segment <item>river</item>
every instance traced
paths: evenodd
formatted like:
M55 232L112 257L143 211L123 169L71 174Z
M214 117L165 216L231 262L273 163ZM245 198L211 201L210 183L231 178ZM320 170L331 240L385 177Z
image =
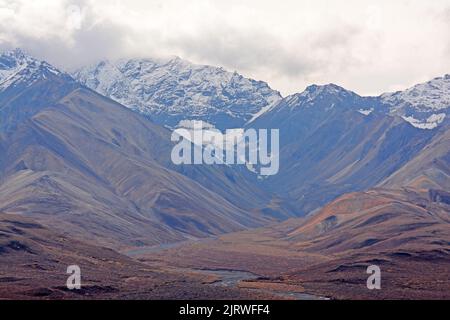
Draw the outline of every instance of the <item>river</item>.
M223 269L191 269L194 271L202 274L216 276L218 280L210 284L214 286L233 287L237 287L240 281L249 281L258 279L260 276L251 272L239 270ZM328 298L318 296L306 293L299 292L286 290L277 290L253 288L247 290L253 290L262 293L264 293L280 297L280 299L284 299L288 298L298 300L328 300Z

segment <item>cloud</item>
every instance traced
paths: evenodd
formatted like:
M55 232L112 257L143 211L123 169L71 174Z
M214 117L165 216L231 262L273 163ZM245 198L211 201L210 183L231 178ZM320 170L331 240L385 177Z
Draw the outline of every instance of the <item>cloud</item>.
M20 47L63 68L73 68L105 58L112 59L123 57L158 57L177 55L194 62L221 66L267 82L285 94L301 91L308 84L334 82L363 94L374 94L405 87L450 71L450 30L449 26L450 0L437 0L426 2L418 0L389 1L385 0L286 0L282 1L260 0L237 1L175 0L154 1L123 0L42 0L38 1L16 0L0 0L0 49Z

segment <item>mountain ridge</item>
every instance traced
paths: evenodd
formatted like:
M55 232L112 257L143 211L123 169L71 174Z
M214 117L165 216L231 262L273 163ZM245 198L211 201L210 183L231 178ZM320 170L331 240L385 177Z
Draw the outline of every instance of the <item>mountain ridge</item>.
M232 184L223 170L194 168L190 173L184 175L168 165L171 147L170 132L135 112L79 84L61 72L51 77L40 78L29 85L6 87L0 94L0 101L5 101L0 110L0 129L5 132L0 136L0 149L3 155L0 162L1 210L8 214L24 214L53 229L109 246L115 247L147 245L184 240L193 237L203 237L248 227L258 226L273 221L274 217L259 215L253 196L247 197L247 206L255 206L253 211L244 211L242 201L247 193L228 192L226 199L219 194ZM207 188L195 179L200 173L205 178L224 184L220 186L211 185ZM238 180L238 175L230 176Z
M145 114L149 115L157 122L172 127L176 126L180 120L185 119L183 115L189 114L190 118L210 122L222 130L226 127L241 126L263 108L282 98L278 91L273 90L264 82L245 78L236 72L227 72L223 68L204 65L196 65L177 57L172 59L155 61L151 59L121 59L113 62L107 61L102 61L89 67L83 68L73 73L75 78L88 87L114 99L131 108Z

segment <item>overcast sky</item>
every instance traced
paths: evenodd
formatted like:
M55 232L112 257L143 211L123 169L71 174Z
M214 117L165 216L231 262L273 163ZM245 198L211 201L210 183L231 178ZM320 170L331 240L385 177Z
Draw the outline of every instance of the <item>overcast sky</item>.
M0 49L21 48L60 67L73 68L105 58L113 59L125 57L160 57L176 55L196 63L216 65L268 83L284 95L301 91L309 84L336 83L364 95L374 95L403 88L450 72L450 0L272 0L128 0L124 1L104 0L65 1L61 0L0 0Z

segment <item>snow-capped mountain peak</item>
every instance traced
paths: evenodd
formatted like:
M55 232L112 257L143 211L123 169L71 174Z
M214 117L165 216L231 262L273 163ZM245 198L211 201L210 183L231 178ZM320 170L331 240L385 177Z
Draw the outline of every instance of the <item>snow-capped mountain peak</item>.
M393 93L387 93L380 96L381 103L389 106L390 113L401 116L406 121L417 128L424 129L434 129L445 120L450 108L450 75L449 74L435 78L430 81L416 85L406 90Z
M301 93L301 96L307 97L308 100L312 100L316 99L321 96L331 97L332 96L339 98L345 99L356 95L356 94L337 85L332 83L325 85L316 85L314 84L307 87L304 92Z
M416 85L406 90L393 93L386 93L381 96L383 102L393 105L395 105L395 109L399 109L408 107L412 107L418 111L428 111L433 110L435 111L445 109L450 107L450 75L448 74L442 77L437 77L430 81Z
M2 67L7 65L12 66L15 62L19 62L24 61L31 59L22 49L18 48L12 50L1 53L1 57L4 59L0 64ZM7 63L8 61L9 59L9 64Z
M3 90L9 87L22 85L24 84L28 86L41 79L45 79L49 77L63 75L68 77L68 74L66 74L44 61L41 61L30 56L25 53L20 49L15 49L10 51L5 52L0 55L0 90Z
M33 61L33 59L25 54L22 50L18 49L5 52L0 55L0 81L6 78L12 74L23 68L29 63Z
M363 98L353 92L334 84L318 85L313 84L307 87L303 92L299 93L293 94L283 99L282 103L279 104L279 107L287 107L291 109L306 108L314 107L320 110L328 110L339 106L347 108L355 106L355 101L359 101ZM361 105L361 107L372 107L371 106ZM274 108L278 108L276 105Z
M113 62L103 61L89 67L78 70L73 75L83 84L98 92L111 98L132 109L148 115L161 124L174 127L182 120L201 120L214 124L217 128L240 127L268 106L281 99L279 92L271 89L265 82L248 79L235 72L229 72L219 67L195 64L177 57L164 60L148 59L134 59L120 60Z

